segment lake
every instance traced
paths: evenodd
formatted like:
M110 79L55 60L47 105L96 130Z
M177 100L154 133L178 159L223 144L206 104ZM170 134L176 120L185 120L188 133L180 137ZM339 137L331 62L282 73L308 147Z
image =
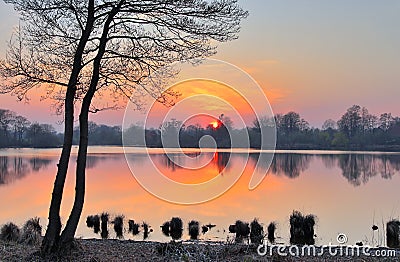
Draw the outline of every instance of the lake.
M223 150L216 153L210 152L201 155L195 150L187 150L186 155L174 152L172 161L160 149L152 149L150 159L145 157L145 150L132 148L127 155L139 176L151 176L152 161L164 175L172 180L187 184L204 182L218 176L223 180L229 180L239 165L246 164L243 174L232 188L222 195L211 201L194 205L183 205L169 203L154 196L141 187L130 171L122 147L90 147L87 165L87 181L85 205L77 233L77 237L90 238L101 238L85 225L86 217L106 211L112 216L123 214L127 225L127 219L133 219L137 222L146 221L154 230L147 240L160 241L167 241L171 239L161 234L160 225L175 216L181 217L185 223L184 239L188 239L187 232L187 223L193 219L203 224L211 223L217 225L200 238L205 240L222 241L233 237L228 231L228 226L239 219L249 222L256 217L266 227L272 220L277 223L278 242L288 243L289 235L289 217L293 210L298 210L305 214L313 214L317 216L316 233L316 244L336 243L336 236L340 233L346 233L350 244L360 241L372 245L384 245L385 231L383 224L393 218L399 218L400 210L399 190L400 180L400 153L341 152L321 151L277 151L269 169L260 185L256 189L249 191L248 186L258 158L262 158L269 152L251 151L248 158L240 151L227 152ZM0 154L0 196L1 202L0 225L11 221L21 226L29 217L39 216L44 229L47 222L48 210L60 149L1 149ZM75 182L74 171L76 147L74 153L66 183L62 208L62 222L65 223L73 202ZM206 166L199 170L185 169L176 164L187 155L193 158L209 156L211 160ZM125 239L142 239L142 235L133 236L125 232ZM376 232L371 229L374 223L380 228ZM110 237L114 239L115 233L110 229Z

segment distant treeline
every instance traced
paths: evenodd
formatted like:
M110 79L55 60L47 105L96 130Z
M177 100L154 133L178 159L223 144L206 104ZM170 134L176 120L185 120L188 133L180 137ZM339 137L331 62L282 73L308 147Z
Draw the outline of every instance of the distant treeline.
M47 124L31 123L28 119L13 112L5 109L0 109L0 148L13 147L56 147L62 145L63 135L56 132L53 126Z
M183 123L174 119L164 123L159 129L151 129L145 130L146 146L151 147L162 147L161 138L168 143L179 132L180 147L199 147L199 141L205 134L213 137L219 147L231 147L230 136L234 140L238 137L248 134L251 148L262 148L261 139L262 134L270 133L275 127L277 134L276 149L298 149L373 150L381 150L400 151L400 117L395 117L390 113L383 113L379 116L371 115L366 108L355 105L347 109L347 110L337 122L331 119L326 120L321 129L312 127L297 112L289 112L285 114L278 114L271 118L263 117L253 122L252 126L242 129L234 129L233 123L228 116L221 115L219 119L219 125L216 129L212 124L204 128L199 125L184 126L178 131L178 127ZM144 129L138 125L133 125L125 131L126 142L130 145L144 146L143 142L138 140L140 132ZM271 145L263 143L264 148L270 148ZM236 146L240 147L240 142L235 141Z
M286 114L278 114L271 118L264 117L254 121L251 126L243 129L235 129L234 124L228 116L221 115L217 123L211 124L204 128L198 124L196 125L182 126L182 122L175 119L165 122L158 128L145 129L140 125L131 125L124 133L125 143L134 146L161 147L176 147L179 145L173 142L174 138L178 137L180 147L197 148L202 137L206 135L213 137L218 147L224 148L242 146L238 143L232 144L230 137L232 137L234 142L236 137L248 136L251 148L261 148L261 136L276 127L277 135L277 149L324 149L347 150L383 150L400 151L400 117L396 117L389 113L384 113L378 116L370 114L366 108L355 105L347 110L338 121L326 120L321 129L312 127L297 112L290 112ZM53 126L47 124L31 123L26 118L8 110L0 109L0 147L57 147L62 145L63 135L56 132ZM93 122L89 122L89 145L122 145L122 128L118 126L99 125ZM79 129L75 127L74 138L74 145L79 143ZM145 142L140 138L145 136Z
M41 124L36 122L32 123L26 118L15 113L9 110L0 109L0 148L15 147L32 147L41 148L58 147L62 146L63 140L63 134L57 132L53 126L48 124ZM89 126L89 145L122 145L121 134L121 127L112 127L104 125L98 125L90 121ZM74 134L74 144L79 144L79 129L75 127Z

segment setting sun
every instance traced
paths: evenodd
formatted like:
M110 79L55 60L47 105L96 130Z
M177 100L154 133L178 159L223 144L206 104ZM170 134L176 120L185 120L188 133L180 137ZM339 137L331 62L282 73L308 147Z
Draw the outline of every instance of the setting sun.
M209 123L211 124L213 128L218 128L219 127L219 123L216 121Z

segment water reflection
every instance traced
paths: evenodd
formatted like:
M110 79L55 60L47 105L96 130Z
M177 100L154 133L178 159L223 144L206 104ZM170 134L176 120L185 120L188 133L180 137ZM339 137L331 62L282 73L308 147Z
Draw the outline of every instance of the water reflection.
M210 164L215 167L219 173L225 171L229 171L230 168L228 164L231 158L231 154L227 152L206 153L203 155L197 152L195 153L185 153L185 155L194 158L201 158L212 159ZM168 169L173 172L179 171L181 169L185 166L185 159L183 155L179 154L172 154L168 155L164 154L156 154L151 156L152 160L157 164L158 162L163 167ZM199 163L205 162L199 159Z
M172 164L186 158L179 154L172 154L174 161L169 161L167 156L160 152L152 152L150 162L145 153L133 152L127 156L137 168L138 175L152 179L151 171L154 161L160 171L178 182L189 183L198 183L210 180L223 170L222 182L229 180L243 163L248 163L244 173L232 188L215 200L194 206L174 205L156 198L143 189L132 176L123 154L116 149L109 154L95 152L88 156L87 191L85 205L78 231L78 236L87 237L115 237L115 232L110 227L114 217L121 214L133 219L140 225L145 221L157 228L167 219L178 216L182 217L185 229L192 218L199 222L199 226L212 222L217 225L216 229L200 236L201 240L226 240L229 224L238 219L249 223L256 217L265 225L273 220L277 222L276 238L289 244L289 213L300 208L302 212L316 214L318 218L317 243L324 244L336 239L337 232L343 232L348 235L350 243L361 240L370 231L371 221L385 220L389 217L398 215L398 202L386 199L397 199L400 176L400 155L392 154L324 154L277 153L265 178L256 190L248 191L248 185L253 171L261 173L263 168L256 169L256 162L262 167L266 167L270 153L251 154L248 162L246 154L236 153L206 153L211 162L202 170L188 170ZM27 218L38 215L45 223L48 212L48 206L59 154L43 154L39 156L36 151L28 151L21 155L15 154L0 158L0 193L0 199L10 200L2 202L3 211L0 215L0 224L11 221L22 224ZM67 219L73 202L75 183L75 155L71 161L71 169L67 176L64 202L61 214L63 223ZM86 227L84 218L103 211L110 213L110 219L102 227L101 236ZM169 237L164 237L159 229L149 235L150 240L163 241L170 241ZM203 156L196 153L188 155L195 159ZM37 171L41 177L33 175ZM129 238L139 238L131 234Z
M348 181L351 185L355 186L359 186L366 183L373 177L379 175L384 179L391 179L394 175L400 171L400 155L379 155L357 154L344 154L342 155L321 155L322 160L324 164L327 168L331 169L337 166L341 169L343 175Z
M349 154L326 154L318 155L290 153L279 153L274 155L273 159L268 172L269 174L278 175L282 175L292 179L297 178L309 168L311 161L315 158L320 159L327 169L340 168L342 174L352 186L359 186L368 182L370 178L379 175L385 179L391 179L394 175L400 171L400 155ZM184 172L184 158L179 154L172 155L156 154L151 156L153 161L162 169L168 170L171 172ZM215 153L208 168L215 168L216 173L229 172L230 168L229 162L232 158L237 159L246 160L246 154L232 154L224 152ZM249 154L250 158L249 164L251 169L255 169L256 163L261 167L265 167L268 163L270 153L254 153ZM197 153L190 157L209 157L207 154L202 156ZM135 161L141 161L140 158Z
M340 168L342 176L352 185L356 187L368 183L371 177L379 176L384 179L390 179L395 175L400 172L400 155L351 154L328 154L318 155L286 153L275 154L268 173L275 175L282 175L292 179L298 177L308 169L313 158L319 158L327 169ZM33 172L38 172L54 161L46 158L32 157L20 157L0 156L0 185L9 184ZM171 172L185 172L184 165L184 158L179 154L175 154L167 156L166 154L155 154L150 157L161 169L165 169ZM215 169L216 173L229 172L230 167L229 163L233 156L245 160L247 154L234 154L223 152L218 152L213 154L209 167ZM98 164L111 158L118 159L120 155L89 155L87 161L87 169L95 168ZM260 166L268 164L269 153L252 153L250 156L249 166L254 169L258 159ZM143 158L135 154L131 159L135 162L139 163L143 161ZM201 157L211 157L207 154L202 156L197 153L187 154L194 158Z
M12 183L17 180L20 179L33 172L38 172L49 165L53 161L49 159L33 157L31 158L0 156L0 186Z
M231 155L230 153L222 152L216 152L213 159L214 163L218 169L218 170L220 173L224 170L228 172L229 170L230 169L228 165ZM226 167L226 170L225 169Z
M298 177L308 169L313 158L321 159L324 166L328 169L340 168L342 174L352 186L359 186L368 182L370 178L379 175L384 179L390 179L400 171L400 155L389 155L359 154L324 154L320 155L302 154L294 154L284 153L282 154L275 154L269 170L269 174L279 175L283 175L289 178L294 178ZM268 162L263 160L268 158L267 154L260 153L262 154L251 154L250 156L253 160L253 166L259 158L260 164L266 163Z
M302 173L309 168L310 162L313 157L312 155L292 154L276 154L274 157L270 167L270 172L274 174L280 175L284 175L290 178L294 178L298 177Z

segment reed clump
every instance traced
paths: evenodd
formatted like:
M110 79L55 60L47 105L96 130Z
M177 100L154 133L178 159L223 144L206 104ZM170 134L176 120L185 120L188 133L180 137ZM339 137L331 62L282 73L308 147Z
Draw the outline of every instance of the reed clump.
M314 245L315 243L314 235L315 217L314 215L303 216L301 212L297 211L293 211L290 217L290 243L296 245Z
M200 233L200 231L199 222L193 220L189 222L188 227L190 238L193 240L197 240Z
M267 230L268 235L267 237L270 242L271 243L275 243L275 239L276 223L274 222L272 222L268 225Z
M259 223L257 219L254 219L250 224L250 240L252 244L262 244L264 237L264 233L262 225Z
M109 235L108 226L109 218L109 214L105 212L103 212L100 217L101 221L101 235L102 239L107 239Z
M170 236L171 236L173 240L178 240L182 237L183 231L183 223L181 218L177 217L173 217L170 222Z
M19 240L20 236L20 230L18 226L11 222L2 226L0 232L0 239L4 241L9 241L16 242Z
M124 217L123 215L119 215L115 217L112 223L113 223L114 230L116 233L117 238L123 238L123 223Z
M387 223L386 228L387 246L390 248L400 248L400 221L398 220L392 220Z
M42 226L40 224L40 219L37 217L27 220L22 229L22 233L19 241L26 244L31 245L39 245L41 241Z

